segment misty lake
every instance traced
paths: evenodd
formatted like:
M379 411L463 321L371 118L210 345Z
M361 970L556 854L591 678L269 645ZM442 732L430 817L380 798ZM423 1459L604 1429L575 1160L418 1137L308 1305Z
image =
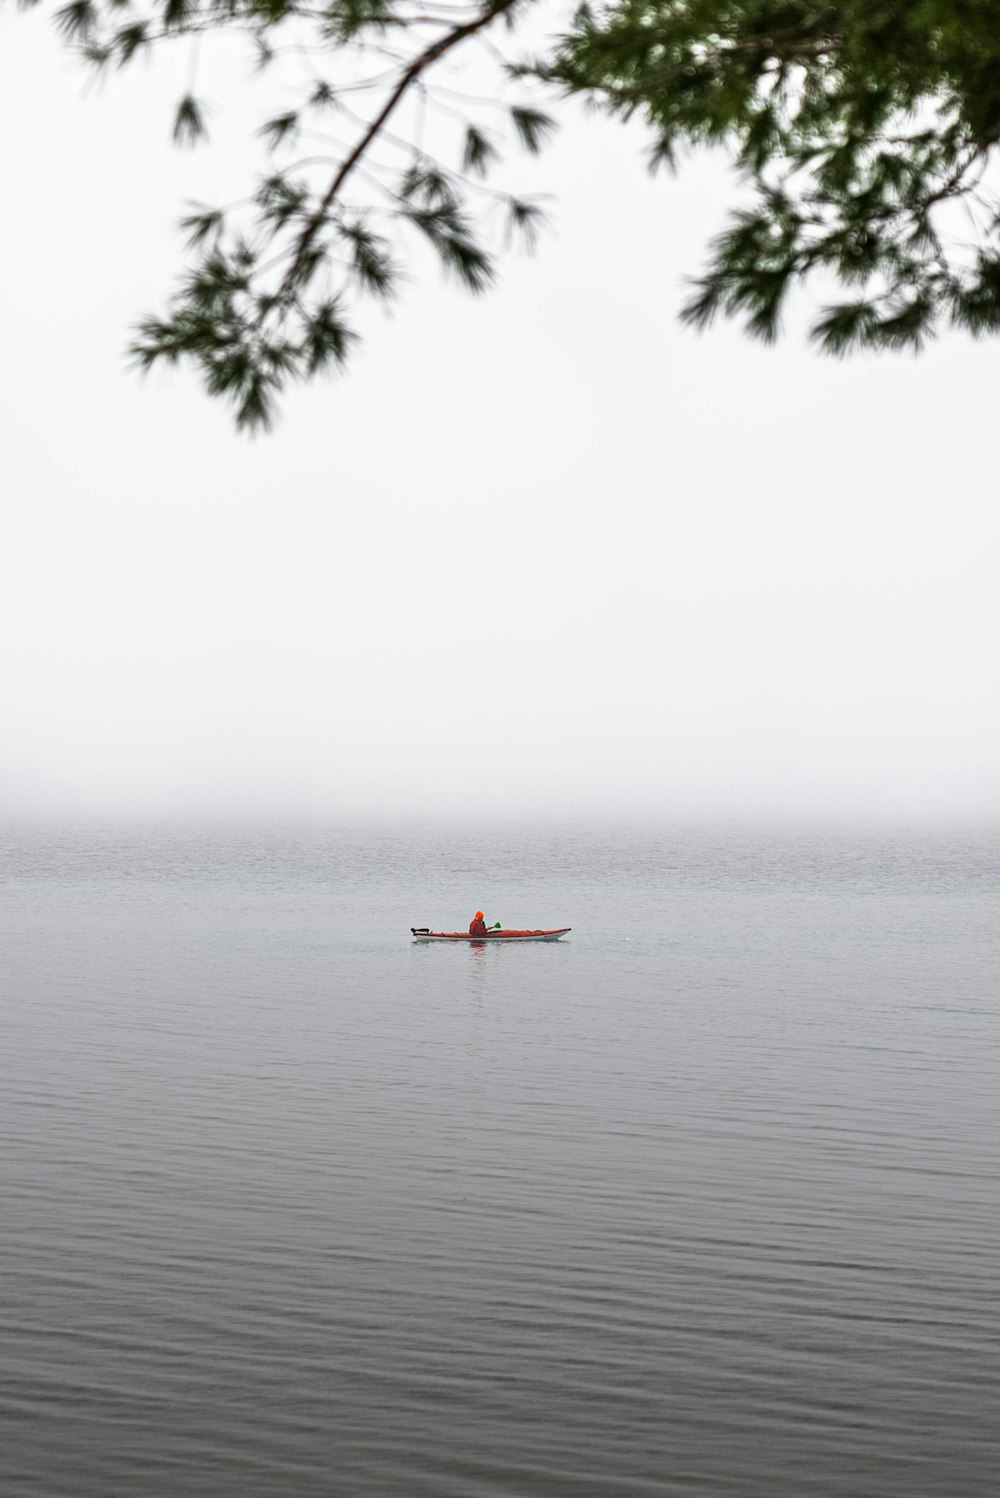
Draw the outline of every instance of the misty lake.
M0 1299L0 1491L4 1498L176 1498L701 1495L807 1498L995 1498L1000 1467L1000 939L1000 834L955 831L720 831L468 827L464 829L6 829L0 853ZM410 925L465 926L477 906L507 926L572 925L562 944L483 947L414 946Z

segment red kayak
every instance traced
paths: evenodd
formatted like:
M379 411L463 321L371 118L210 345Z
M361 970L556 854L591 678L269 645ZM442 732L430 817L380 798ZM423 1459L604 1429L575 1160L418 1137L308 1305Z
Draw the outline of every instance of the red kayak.
M442 932L432 931L426 928L411 928L411 933L415 942L443 941L448 942L472 942L477 943L523 941L555 941L569 932L572 928L564 928L527 930L502 929L489 931L484 934L472 935L468 932Z

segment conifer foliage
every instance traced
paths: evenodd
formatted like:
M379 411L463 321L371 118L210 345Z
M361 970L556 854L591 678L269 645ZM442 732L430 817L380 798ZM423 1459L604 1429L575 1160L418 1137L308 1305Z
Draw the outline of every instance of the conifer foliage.
M250 195L220 206L197 205L181 219L189 261L164 314L145 318L137 327L131 353L141 368L184 361L195 364L209 393L232 403L239 428L264 430L273 423L278 395L290 383L341 369L357 341L351 307L362 297L387 303L400 291L406 258L423 242L454 281L476 294L493 284L497 249L517 241L532 249L544 216L540 202L493 183L505 151L537 154L555 126L533 100L540 83L514 77L499 44L510 43L518 0L203 0L72 0L56 12L56 24L92 68L111 73L151 53L188 48L184 88L169 126L177 146L194 146L209 139L210 113L201 90L211 91L211 47L241 42L251 58L264 111L257 133L263 168ZM432 73L452 54L484 42L490 31L487 60L495 89L489 96L460 93L450 72L435 81Z
M860 347L918 349L944 321L980 334L1000 330L1000 201L989 177L1000 132L1000 5L991 0L633 0L621 0L596 15L582 10L549 71L572 92L600 96L618 114L642 113L654 130L653 164L674 165L682 148L704 144L728 145L751 193L712 246L710 263L683 315L703 327L719 313L741 316L750 332L768 341L776 336L787 291L805 278L845 289L815 320L811 334L825 350L839 355Z
M341 368L356 341L351 305L361 296L385 302L395 296L418 241L428 245L450 277L477 294L495 279L497 249L515 239L532 248L544 217L539 201L496 184L511 151L538 154L552 137L559 101L577 95L615 114L646 119L652 133L651 166L674 166L691 146L728 149L739 177L738 206L716 241L683 316L702 327L721 314L739 317L752 335L773 340L792 287L814 283L823 301L811 333L825 351L918 348L944 324L982 334L1000 330L1000 202L993 181L1000 126L1000 4L991 0L611 0L595 9L584 4L570 23L546 0L70 0L55 12L56 25L94 69L113 72L148 54L187 46L190 59L169 128L178 147L194 147L209 138L209 117L199 83L209 48L239 40L253 55L265 108L258 130L262 169L253 191L241 201L193 210L182 220L190 260L165 312L139 324L132 349L139 365L193 361L210 392L231 402L240 428L269 427L284 386ZM492 64L487 92L462 93L451 62L469 53ZM550 43L530 65L518 55L528 16L534 36L548 23Z

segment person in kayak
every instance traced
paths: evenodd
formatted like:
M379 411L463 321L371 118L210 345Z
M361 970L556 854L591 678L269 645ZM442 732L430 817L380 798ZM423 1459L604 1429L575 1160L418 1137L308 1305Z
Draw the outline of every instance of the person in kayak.
M487 929L483 911L478 910L470 924L469 929L469 934L475 936L483 936L487 934Z

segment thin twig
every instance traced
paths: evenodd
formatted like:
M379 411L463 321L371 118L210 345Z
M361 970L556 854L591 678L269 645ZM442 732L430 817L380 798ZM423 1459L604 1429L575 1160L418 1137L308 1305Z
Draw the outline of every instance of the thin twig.
M287 297L295 283L295 273L326 220L329 210L341 188L406 93L425 71L460 43L474 36L512 7L517 0L495 0L490 7L472 20L456 27L423 50L405 69L385 104L337 171L316 210L307 222L295 248L295 258L282 284L281 295Z

